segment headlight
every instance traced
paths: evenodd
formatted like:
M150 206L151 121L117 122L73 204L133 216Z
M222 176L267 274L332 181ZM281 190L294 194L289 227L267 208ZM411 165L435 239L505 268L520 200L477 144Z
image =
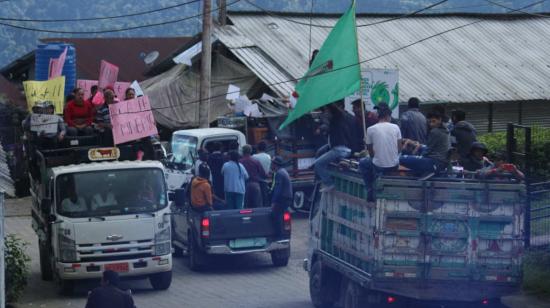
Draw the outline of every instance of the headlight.
M77 258L76 248L75 241L72 239L64 235L60 234L59 234L58 238L59 250L59 259L63 262L75 262Z
M155 234L155 238L154 255L157 255L155 256L170 254L171 252L171 239L170 228L166 228Z

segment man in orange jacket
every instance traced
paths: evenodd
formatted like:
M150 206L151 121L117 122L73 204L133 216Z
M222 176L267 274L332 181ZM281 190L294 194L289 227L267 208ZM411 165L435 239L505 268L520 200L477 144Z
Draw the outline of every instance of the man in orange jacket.
M202 163L198 169L198 176L194 177L190 184L191 186L191 205L192 209L202 212L208 211L212 210L213 201L213 197L211 185L208 180L210 177L210 169L206 163Z

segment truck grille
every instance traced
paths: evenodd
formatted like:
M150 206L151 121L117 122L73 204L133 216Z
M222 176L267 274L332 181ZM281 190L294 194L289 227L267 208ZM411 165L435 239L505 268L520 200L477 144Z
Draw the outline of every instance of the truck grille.
M154 247L154 239L147 239L149 240L126 241L91 244L81 244L77 245L77 257L80 262L86 262L113 261L127 259L145 258L152 256Z

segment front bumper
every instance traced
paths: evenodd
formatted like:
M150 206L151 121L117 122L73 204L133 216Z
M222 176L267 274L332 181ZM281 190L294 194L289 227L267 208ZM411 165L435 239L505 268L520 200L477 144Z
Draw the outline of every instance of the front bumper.
M68 280L93 279L101 278L106 265L111 264L124 263L128 263L128 272L119 272L120 276L125 277L144 276L157 273L171 271L172 269L172 260L171 253L167 255L145 258L111 261L94 262L72 263L56 263L56 269L61 279Z
M206 246L205 250L207 254L228 255L245 254L259 252L269 252L277 250L290 249L290 240L288 239L286 240L282 240L276 241L271 243L265 247L261 248L247 249L233 249L226 245Z

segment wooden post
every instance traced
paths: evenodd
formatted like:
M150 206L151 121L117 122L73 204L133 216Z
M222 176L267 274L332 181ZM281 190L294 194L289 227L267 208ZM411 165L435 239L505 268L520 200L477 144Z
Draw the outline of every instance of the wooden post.
M203 18L202 41L202 49L201 66L200 79L199 124L200 128L205 128L209 127L210 121L210 92L211 70L211 28L212 24L211 7L211 0L203 0Z
M217 0L219 12L218 13L218 22L220 26L225 26L226 24L227 13L226 0Z

